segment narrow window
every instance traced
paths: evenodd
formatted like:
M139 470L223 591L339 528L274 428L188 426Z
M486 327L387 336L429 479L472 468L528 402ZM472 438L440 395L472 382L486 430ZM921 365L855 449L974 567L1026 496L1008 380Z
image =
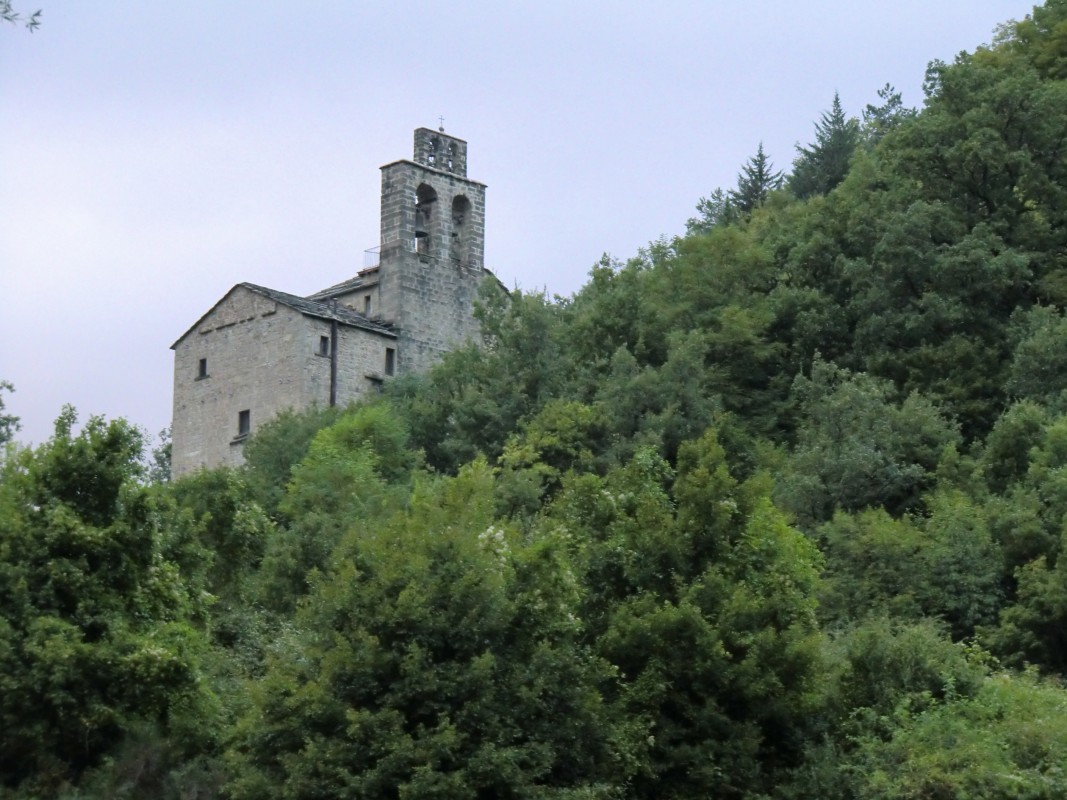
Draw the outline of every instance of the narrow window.
M386 348L385 353L385 373L388 377L394 375L395 369L395 348Z
M330 338L327 336L320 336L319 343L319 355L326 356L330 356Z
M207 358L200 358L198 365L198 371L197 378L202 379L208 377L207 364Z
M364 315L369 317L371 313L372 301L371 295L367 294L364 298Z
M250 430L250 410L241 410L238 415L238 436L244 436L249 434Z

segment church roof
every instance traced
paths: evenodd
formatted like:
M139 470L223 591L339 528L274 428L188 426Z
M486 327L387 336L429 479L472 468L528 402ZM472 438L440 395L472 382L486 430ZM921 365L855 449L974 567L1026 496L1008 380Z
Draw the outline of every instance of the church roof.
M333 321L395 337L395 331L390 327L373 321L351 308L335 302L324 302L314 299L301 297L245 282L238 285L288 306L305 315Z
M371 320L353 309L335 302L326 302L298 296L243 281L236 285L203 315L171 345L171 350L175 347L237 289L242 288L286 306L306 316L337 322L352 327L356 327L389 337L396 338L396 332L390 327Z
M342 295L361 288L369 282L363 273L357 276L314 293L307 297L308 300L321 301L326 300L334 296ZM374 281L369 283L373 286L377 282ZM368 272L377 270L368 270Z

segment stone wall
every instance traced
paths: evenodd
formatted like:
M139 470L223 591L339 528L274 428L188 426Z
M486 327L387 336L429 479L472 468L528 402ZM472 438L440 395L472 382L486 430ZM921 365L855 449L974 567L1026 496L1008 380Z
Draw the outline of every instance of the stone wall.
M175 345L172 473L176 478L202 465L240 465L244 436L238 435L239 412L250 411L250 432L285 409L330 404L330 356L321 354L321 336L332 341L331 322L306 316L282 304L271 301L243 287L237 287ZM397 347L391 336L338 324L338 404L345 404L375 390L384 374L386 347ZM207 377L199 376L200 359L206 359Z

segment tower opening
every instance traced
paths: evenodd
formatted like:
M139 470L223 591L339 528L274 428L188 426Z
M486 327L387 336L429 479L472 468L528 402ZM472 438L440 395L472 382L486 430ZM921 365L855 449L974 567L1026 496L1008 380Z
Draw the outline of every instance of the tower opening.
M453 199L452 208L452 227L450 247L450 258L457 265L467 264L469 260L467 229L467 222L471 212L472 204L465 195L458 195Z
M437 192L427 184L420 184L416 192L415 207L415 250L420 254L427 255L431 254L431 235L434 210L437 199Z

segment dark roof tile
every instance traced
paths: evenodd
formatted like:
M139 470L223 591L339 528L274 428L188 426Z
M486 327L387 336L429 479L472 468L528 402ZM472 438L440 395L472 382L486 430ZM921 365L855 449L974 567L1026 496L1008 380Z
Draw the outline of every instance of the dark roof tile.
M291 308L305 315L338 322L347 325L360 328L395 337L395 332L389 327L373 321L345 305L334 302L323 302L298 296L243 281L240 286Z

